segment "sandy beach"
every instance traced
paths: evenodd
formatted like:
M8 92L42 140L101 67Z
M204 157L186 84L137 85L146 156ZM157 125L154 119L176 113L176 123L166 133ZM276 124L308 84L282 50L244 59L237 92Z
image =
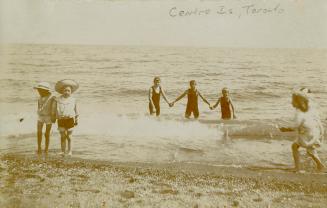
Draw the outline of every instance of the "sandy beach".
M223 166L218 167L195 164L177 163L116 163L105 161L94 161L56 156L51 154L46 158L42 157L21 155L6 154L1 156L0 177L1 186L0 207L324 207L327 202L327 175L313 172L301 173L294 173L287 169L265 169L253 167L244 168Z

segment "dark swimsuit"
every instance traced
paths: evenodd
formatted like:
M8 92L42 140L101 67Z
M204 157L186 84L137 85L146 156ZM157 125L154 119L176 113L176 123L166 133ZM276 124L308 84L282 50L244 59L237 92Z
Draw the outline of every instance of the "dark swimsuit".
M185 117L188 118L192 115L190 114L193 113L195 119L199 117L198 102L198 95L199 95L197 90L195 91L189 89L187 94L188 96L188 100L186 109L185 113Z
M159 116L160 114L160 99L161 91L161 87L159 87L159 93L156 92L153 86L152 89L152 95L151 100L152 98L153 105L152 105L150 101L149 104L149 109L151 116L154 112L153 106L154 107L156 111L156 116Z
M221 118L224 119L231 119L232 115L231 117L230 100L228 98L222 97L220 98L221 110Z

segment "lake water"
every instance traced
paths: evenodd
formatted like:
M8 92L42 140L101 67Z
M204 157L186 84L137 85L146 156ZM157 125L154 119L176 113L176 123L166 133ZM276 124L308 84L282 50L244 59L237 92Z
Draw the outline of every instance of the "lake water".
M291 121L294 111L290 103L292 89L301 86L309 87L313 92L314 101L319 104L321 117L326 120L327 106L327 50L317 49L263 49L160 47L96 46L64 45L18 45L6 45L1 47L0 108L1 116L0 136L1 152L18 152L32 154L36 147L36 106L38 95L33 88L39 81L47 81L54 85L57 80L70 78L79 82L80 88L74 95L78 101L80 112L80 123L74 133L74 156L83 158L120 161L165 162L177 161L240 165L238 164L265 162L273 158L279 163L291 162L289 142L276 128L276 124ZM227 146L220 143L222 136L222 126L216 123L220 117L220 110L210 110L207 105L200 101L200 121L187 121L183 119L185 109L186 97L171 108L162 100L161 105L161 117L157 119L148 115L148 90L152 83L154 76L160 76L169 100L173 100L188 88L188 82L194 78L197 82L199 91L214 105L223 87L228 87L236 109L237 121L224 126L229 126L233 143ZM59 135L54 124L50 147L53 152L59 151ZM224 160L220 159L222 155L226 156Z

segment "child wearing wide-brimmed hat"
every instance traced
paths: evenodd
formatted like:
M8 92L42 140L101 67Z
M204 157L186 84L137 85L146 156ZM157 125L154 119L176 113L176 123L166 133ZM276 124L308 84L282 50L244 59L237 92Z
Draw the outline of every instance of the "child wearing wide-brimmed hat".
M56 91L62 95L57 97L55 102L56 116L58 120L58 129L60 133L61 137L61 152L60 154L64 155L66 148L66 139L68 143L68 155L72 156L72 137L73 129L78 123L78 112L77 108L76 99L70 95L77 90L79 86L78 83L73 80L66 79L57 82L55 88Z
M317 153L316 149L322 145L322 142L324 131L323 127L318 114L315 109L313 101L310 95L310 90L306 88L302 88L298 90L295 90L292 94L292 106L296 109L295 120L295 127L290 129L297 131L297 136L295 140L292 145L292 150L295 167L296 172L300 169L299 156L299 148L301 147L306 149L307 153L313 160L316 164L319 171L323 170L325 166L321 161ZM288 129L286 128L281 128L282 132Z
M45 153L49 152L48 151L50 139L50 133L52 125L55 121L55 117L52 116L52 112L54 100L54 96L52 96L50 84L46 82L41 82L36 86L34 87L38 92L40 96L38 100L38 107L37 114L38 112L37 131L37 142L38 148L37 153L40 154L42 153L41 142L42 144L42 131L44 124L46 125L45 136Z

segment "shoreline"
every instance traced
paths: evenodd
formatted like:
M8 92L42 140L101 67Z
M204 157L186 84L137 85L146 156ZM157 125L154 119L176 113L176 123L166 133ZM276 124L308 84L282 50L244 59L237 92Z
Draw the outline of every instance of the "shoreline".
M58 156L50 156L47 160L41 159L33 155L24 155L6 154L1 156L0 165L1 184L0 199L0 207L118 207L259 207L323 207L327 202L327 174L305 173L293 173L288 168L282 169L273 169L269 167L228 167L186 163L155 163L117 162L90 160L75 158L62 158Z

